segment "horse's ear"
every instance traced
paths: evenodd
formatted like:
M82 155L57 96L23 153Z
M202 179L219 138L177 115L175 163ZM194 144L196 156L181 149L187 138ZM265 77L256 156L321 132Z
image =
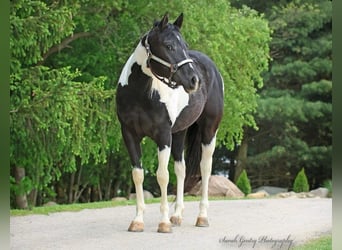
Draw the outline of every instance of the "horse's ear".
M158 26L161 31L167 26L168 22L168 14L167 12L159 23Z
M180 29L182 25L183 21L183 13L181 13L178 18L177 18L173 24L179 28Z

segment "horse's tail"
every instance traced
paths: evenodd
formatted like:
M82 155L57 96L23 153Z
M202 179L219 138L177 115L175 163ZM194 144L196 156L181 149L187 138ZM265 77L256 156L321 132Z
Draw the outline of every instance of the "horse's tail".
M186 166L186 174L184 186L184 192L189 192L194 185L200 180L200 163L202 150L201 145L201 132L198 124L196 123L195 123L189 127L187 133L185 144L186 150L185 158Z

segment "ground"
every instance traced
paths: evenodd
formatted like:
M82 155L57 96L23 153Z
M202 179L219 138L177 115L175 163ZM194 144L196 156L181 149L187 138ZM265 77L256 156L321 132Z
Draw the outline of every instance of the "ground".
M77 212L63 212L44 215L14 216L10 218L10 241L11 249L39 250L60 249L70 250L75 249L151 249L226 249L286 249L325 234L331 234L332 228L332 198L313 198L309 199L287 198L285 199L254 199L210 201L210 206L208 211L210 227L204 228L194 227L198 211L199 202L186 202L185 207L183 224L179 227L173 227L173 232L169 234L157 233L157 229L159 217L159 204L151 204L146 206L145 217L145 231L141 233L128 232L127 229L135 213L135 206L127 206L98 209L87 209ZM170 204L170 213L174 204Z

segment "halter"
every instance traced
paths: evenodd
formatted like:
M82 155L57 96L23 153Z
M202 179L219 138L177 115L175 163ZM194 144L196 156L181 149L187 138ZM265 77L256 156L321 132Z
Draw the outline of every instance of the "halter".
M173 64L170 63L154 55L151 50L148 41L148 34L147 34L145 39L144 46L146 50L147 54L147 59L146 64L147 62L147 67L149 67L153 75L158 79L164 83L169 87L173 89L177 88L178 87L176 82L172 81L173 76L180 67L188 63L192 63L195 62L191 59L185 59L177 63ZM170 69L170 74L168 78L163 77L158 75L154 72L150 66L150 61L151 59L165 66Z

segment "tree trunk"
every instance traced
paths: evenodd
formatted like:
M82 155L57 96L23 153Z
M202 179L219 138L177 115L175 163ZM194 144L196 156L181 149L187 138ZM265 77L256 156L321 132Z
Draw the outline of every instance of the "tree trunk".
M18 192L20 193L16 194L16 204L19 209L27 209L28 207L27 197L26 192L22 191L24 192ZM22 180L25 176L25 169L20 167L15 167L15 177L16 183L19 187L20 185Z
M98 190L99 197L99 201L102 201L103 200L102 195L103 197L101 188L100 183L100 181L97 186Z
M110 179L107 184L106 186L104 198L105 200L109 200L110 199L111 189L112 183L112 179Z
M118 191L120 187L121 183L121 182L122 181L118 180L114 183L113 192L113 197L116 197L118 195Z
M234 182L236 183L237 180L241 173L246 167L247 158L248 144L247 139L248 138L244 137L238 150L237 161L236 167L235 169Z
M73 189L75 177L75 172L73 172L70 177L69 192L68 198L68 202L70 205L73 201Z

